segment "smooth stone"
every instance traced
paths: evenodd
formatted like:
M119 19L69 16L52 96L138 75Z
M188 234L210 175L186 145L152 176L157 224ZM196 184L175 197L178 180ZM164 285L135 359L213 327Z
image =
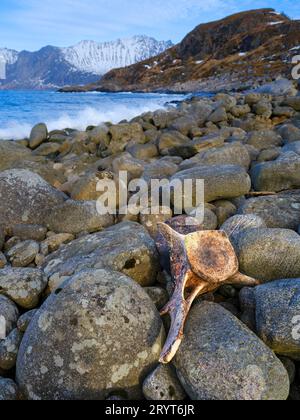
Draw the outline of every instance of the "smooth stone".
M222 307L216 304L208 302L199 302L191 310L185 329L185 337L175 359L175 364L180 381L192 400L287 400L289 393L289 377L281 362L276 358L274 354L265 344L234 316Z
M238 209L238 213L245 215L250 214L255 214L264 220L268 228L276 228L291 229L297 231L300 219L300 190L297 190L289 192L270 196L252 198L245 201Z
M41 270L33 268L12 268L8 267L0 271L0 293L8 297L18 305L26 309L30 309L34 308L38 305L40 297L47 284L47 278Z
M10 229L19 224L39 224L45 226L45 217L52 208L64 202L67 197L63 194L55 189L45 181L38 175L26 170L14 169L0 173L0 215L0 225L7 229Z
M62 204L52 208L48 213L45 220L48 229L56 233L67 233L75 235L84 232L90 233L100 231L114 224L114 216L110 214L101 215L98 211L95 201L82 201L68 200Z
M31 131L29 141L29 145L31 149L35 149L39 146L45 141L47 140L48 134L47 126L43 123L41 123L34 126Z
M222 199L228 199L242 196L248 193L251 188L251 181L249 176L245 170L242 167L233 165L221 165L201 166L176 173L171 179L171 182L178 180L182 182L185 180L193 180L193 204L196 204L196 180L204 180L205 194L205 202L210 202ZM186 199L190 199L190 197L186 197Z
M300 188L300 156L292 152L281 154L281 156L276 160L271 162L266 162L256 165L251 172L251 176L254 188L257 191L261 191L278 192L286 190Z
M295 278L300 277L300 236L295 232L291 230L281 229L266 229L261 228L257 229L251 229L243 231L235 240L234 244L240 264L240 270L247 275L262 281L263 283L284 278Z
M272 130L261 130L259 131L254 131L249 133L246 140L247 144L252 146L256 148L257 150L261 151L269 148L273 146L279 147L283 145L283 140L281 136L279 134Z
M34 261L36 256L39 252L40 247L38 242L33 241L29 240L29 241L20 242L12 248L11 248L7 254L8 259L13 267L26 267L30 265Z
M142 288L129 278L119 273L106 270L88 270L80 273L67 282L59 293L52 294L35 316L24 336L18 356L16 377L22 394L29 400L102 400L107 398L113 393L120 391L129 399L140 399L142 395L142 380L154 367L159 357L165 335L163 326L158 312L151 300Z
M80 238L66 245L46 258L43 268L50 280L49 287L53 283L53 291L67 278L84 269L97 268L108 268L113 270L122 272L132 278L138 283L143 286L152 286L156 283L156 278L159 266L158 256L155 244L147 231L139 224L132 222L124 222L107 229L102 232Z
M295 360L300 362L300 278L294 279L280 280L264 285L255 288L256 320L256 329L259 336L275 353Z
M24 241L28 240L37 241L39 242L42 241L46 238L47 230L44 226L38 225L19 224L12 227L11 236L17 237L21 240Z

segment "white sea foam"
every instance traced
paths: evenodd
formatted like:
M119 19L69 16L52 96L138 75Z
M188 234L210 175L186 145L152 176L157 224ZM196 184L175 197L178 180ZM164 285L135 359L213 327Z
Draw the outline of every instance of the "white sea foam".
M49 131L59 129L71 128L81 130L85 130L88 125L98 125L104 122L108 122L117 123L125 119L129 120L143 113L163 108L163 105L160 105L158 101L153 101L139 106L131 106L111 104L113 105L111 107L107 106L105 110L101 110L91 107L87 107L79 111L68 113L64 113L56 119L49 119L45 118L43 122L47 124ZM0 139L20 139L28 137L32 128L32 124L26 123L21 123L16 120L10 120L8 124L0 127ZM36 121L37 123L42 121Z

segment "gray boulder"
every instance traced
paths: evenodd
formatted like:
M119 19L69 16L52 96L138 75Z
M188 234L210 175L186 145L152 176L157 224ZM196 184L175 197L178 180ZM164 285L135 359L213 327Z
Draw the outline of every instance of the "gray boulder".
M125 222L107 229L102 232L80 238L64 246L59 250L47 257L43 267L44 271L50 277L49 286L53 291L57 287L67 278L84 269L97 268L108 268L113 270L122 272L130 277L143 286L152 286L155 282L159 264L157 251L154 242L146 230L139 224L132 222Z
M114 224L114 216L109 214L103 215L98 213L95 201L81 201L67 200L67 201L51 209L45 219L45 223L50 230L57 233L61 233L78 234L86 231L87 233L100 231Z
M252 229L241 232L234 244L240 264L240 268L242 272L248 275L264 282L286 278L293 278L300 277L300 236L295 232L291 230L279 229L261 229Z
M254 214L262 218L265 222L268 228L276 228L291 229L297 231L300 219L300 190L297 191L268 196L252 198L245 201L238 210L238 213L245 215L250 214Z
M261 130L259 131L253 131L249 133L246 140L247 144L252 146L256 148L256 149L260 151L268 149L271 147L276 146L282 146L283 142L282 138L279 134L272 130Z
M64 202L67 197L63 194L52 187L37 174L24 170L13 169L0 173L0 223L5 229L9 229L18 224L37 224L44 225L45 218L50 209Z
M36 256L39 252L40 247L38 242L33 241L29 240L27 241L21 242L17 244L8 251L7 256L10 262L13 267L26 267L30 265L34 261Z
M14 141L5 141L1 140L0 145L0 172L14 167L14 163L22 159L24 160L30 158L31 154L31 150L21 145Z
M129 278L119 273L105 270L88 270L80 273L67 283L58 294L54 294L48 299L34 318L26 332L19 352L17 366L17 380L22 394L27 398L33 400L104 400L114 393L119 393L130 399L138 399L142 397L142 381L153 368L159 357L165 335L161 319L153 303L144 290Z
M245 214L241 215L236 215L230 218L221 226L220 230L226 232L232 243L235 243L238 239L241 233L245 232L245 231L250 229L265 228L267 227L265 221L260 217L254 214Z
M189 396L195 400L287 400L289 393L289 377L282 364L268 347L232 314L220 306L210 302L200 302L193 307L185 328L185 337L176 357L175 363L180 380Z
M234 198L247 194L251 188L251 180L244 168L234 165L221 165L201 166L176 173L171 179L171 181L178 180L182 182L189 179L193 180L193 200L195 204L196 192L196 180L204 180L205 186L205 202L211 202L219 199Z
M47 140L48 134L47 126L43 123L40 123L33 127L33 128L30 135L29 144L31 149L34 149L41 145L43 142Z
M282 280L263 285L255 288L256 322L256 330L261 339L276 353L290 358L295 360L300 361L300 279L294 279Z
M300 156L292 152L281 154L281 156L276 160L271 162L265 162L257 165L252 169L251 174L253 185L256 191L263 191L278 192L290 189L295 189L300 187Z
M9 267L4 269L0 270L0 293L8 297L20 306L26 309L30 309L34 308L38 305L40 296L47 284L47 278L41 270L33 268L11 268Z
M246 146L238 142L236 142L231 144L227 144L222 147L211 148L211 149L199 153L190 160L184 161L179 165L182 170L192 168L196 165L237 165L243 167L248 171L251 161L250 155Z

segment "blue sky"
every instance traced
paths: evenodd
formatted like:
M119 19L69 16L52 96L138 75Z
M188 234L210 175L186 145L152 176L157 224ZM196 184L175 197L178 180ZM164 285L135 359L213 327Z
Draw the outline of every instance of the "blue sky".
M88 39L99 41L107 41L139 34L143 34L156 37L157 39L166 40L170 39L174 42L178 42L191 30L200 23L211 21L239 11L265 7L273 7L279 12L284 11L295 19L300 19L300 0L269 1L245 0L87 0L0 0L0 47L34 50L46 45L67 46L75 44L81 40Z

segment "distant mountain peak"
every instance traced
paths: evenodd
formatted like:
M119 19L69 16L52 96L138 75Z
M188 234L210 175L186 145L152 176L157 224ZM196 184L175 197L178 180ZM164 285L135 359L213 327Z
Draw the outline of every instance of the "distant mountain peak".
M173 45L171 41L158 41L154 38L143 35L137 35L130 38L118 39L115 41L99 43L91 40L84 40L71 47L63 48L48 45L35 52L31 52L25 51L19 52L5 48L0 49L0 61L5 63L6 67L7 79L4 81L0 81L0 89L13 89L17 88L34 89L41 89L58 88L70 84L82 84L96 82L98 78L112 69L124 67L152 57L160 54Z
M62 51L65 60L77 69L81 71L85 71L99 75L103 75L113 68L119 68L124 67L160 54L173 45L170 41L158 41L153 38L141 35L137 35L130 38L118 39L114 41L99 43L88 40L84 40L71 47L63 48Z

